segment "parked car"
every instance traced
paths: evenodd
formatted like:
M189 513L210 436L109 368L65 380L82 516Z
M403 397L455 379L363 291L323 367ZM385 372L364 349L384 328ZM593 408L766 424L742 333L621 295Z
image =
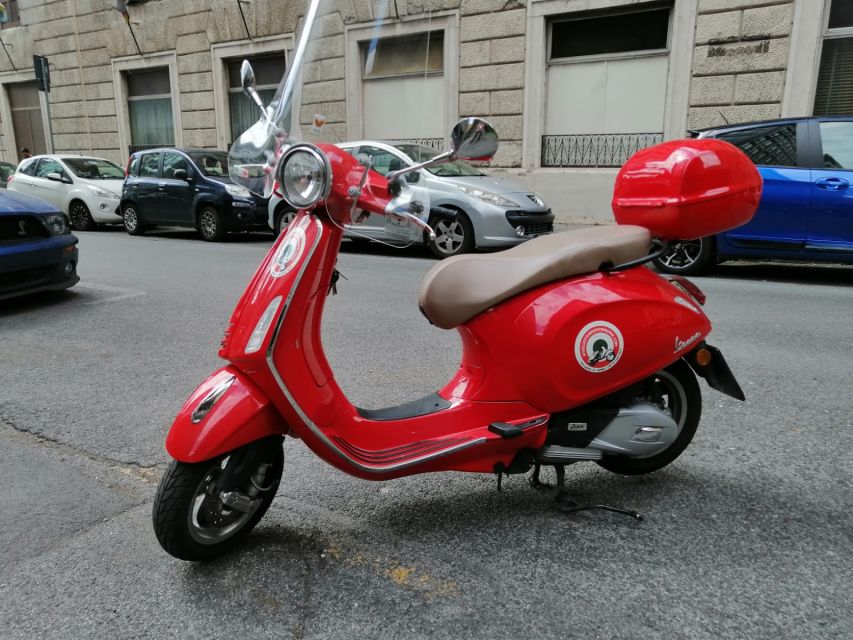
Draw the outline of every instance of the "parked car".
M7 188L10 176L14 175L17 165L8 162L0 161L0 188Z
M255 196L242 186L232 183L228 171L228 157L226 152L215 150L162 148L136 152L129 158L126 178L121 200L121 210L126 230L130 235L140 235L156 225L195 227L203 239L209 241L219 241L230 231L267 228L267 199Z
M56 155L40 155L22 160L8 183L9 189L37 197L48 202L68 214L72 227L77 230L93 230L101 223L121 223L118 207L124 176L124 172L119 165L101 158L82 156Z
M64 289L72 286L80 280L77 274L78 255L77 239L71 232L65 214L52 205L40 199L8 189L0 192L0 300L39 291Z
M691 132L694 136L719 138L735 144L750 157L757 166L765 184L758 210L749 223L724 233L698 240L672 243L668 251L654 262L662 272L688 274L700 273L716 263L735 258L762 259L785 259L853 263L853 127L853 116L793 118L725 126Z
M481 249L505 248L553 231L553 214L540 197L523 186L503 177L491 176L464 161L457 160L407 174L407 181L415 191L427 189L431 208L437 206L456 210L459 214L455 220L434 220L429 222L436 232L436 240L429 243L427 237L419 232L412 240L427 244L434 255L441 258ZM354 155L364 154L370 158L372 168L383 175L427 160L438 154L435 150L418 144L391 144L375 141L359 141L340 144L341 148ZM396 229L385 225L389 221L383 215L371 215L364 223L346 226L345 237L358 240L399 240ZM278 235L294 217L294 211L275 193L269 203L269 225Z

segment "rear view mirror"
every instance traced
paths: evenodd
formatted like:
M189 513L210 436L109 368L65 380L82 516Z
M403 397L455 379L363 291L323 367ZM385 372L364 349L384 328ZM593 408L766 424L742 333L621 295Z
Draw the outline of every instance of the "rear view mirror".
M420 180L420 175L417 171L406 174L405 178L408 184L417 184Z
M45 177L51 181L64 182L70 182L70 180L66 180L61 174L56 172L51 172L53 173L48 173Z
M451 136L451 150L453 159L483 161L491 159L497 151L498 145L498 136L493 127L483 119L470 117L460 120L453 129Z
M176 169L173 174L174 179L181 180L188 180L188 174L186 170L184 169Z

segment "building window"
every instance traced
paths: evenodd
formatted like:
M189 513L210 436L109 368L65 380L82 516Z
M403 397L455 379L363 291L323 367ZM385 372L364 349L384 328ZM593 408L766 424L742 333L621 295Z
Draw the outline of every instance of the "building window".
M604 13L599 12L557 17L548 24L548 54L546 78L545 120L541 162L542 166L618 167L637 149L659 142L663 137L669 65L672 3Z
M279 84L286 70L286 61L284 52L274 54L244 58L244 57L229 59L225 61L228 76L230 125L231 140L235 140L258 120L261 115L257 106L242 90L240 71L243 60L247 59L252 66L256 80L258 93L263 103L268 106L272 102Z
M363 137L369 139L416 142L439 147L443 145L446 124L443 106L445 102L444 61L444 30L359 41L362 90Z
M47 153L45 129L42 114L39 93L35 82L21 82L7 85L7 89L13 129L17 151L16 157L20 157L20 149L27 148L34 155Z
M126 71L128 110L130 129L130 153L144 149L165 146L174 146L175 142L172 101L169 71L167 67L150 69Z
M853 112L853 4L848 0L831 0L826 30L825 30L815 95L814 114L819 116L846 115Z
M5 27L16 26L20 25L20 18L18 4L18 0L3 0L0 4L0 26Z

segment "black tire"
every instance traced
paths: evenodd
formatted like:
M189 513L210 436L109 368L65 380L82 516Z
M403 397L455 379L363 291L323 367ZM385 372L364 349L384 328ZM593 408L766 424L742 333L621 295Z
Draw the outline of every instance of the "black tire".
M638 475L656 471L673 462L688 446L695 434L701 415L701 393L694 374L688 364L681 360L659 372L646 381L646 393L643 397L663 408L669 408L673 418L680 427L678 435L673 443L665 450L655 455L643 458L632 458L617 455L607 456L597 462L600 466L612 472L625 475Z
M296 212L285 205L281 205L276 209L275 220L275 233L276 237L284 233L289 225L296 216Z
M257 524L265 514L277 492L283 470L283 453L279 436L260 443L262 455L254 459L258 466L262 463L270 464L263 481L264 490L257 495L261 502L253 512L246 514L226 507L217 496L210 495L207 490L225 466L241 449L202 463L192 464L173 461L160 482L153 506L152 517L155 534L162 548L176 558L189 561L207 560L234 548ZM258 442L246 446L259 446Z
M436 240L431 242L425 233L424 240L432 254L440 259L471 252L475 246L473 226L465 213L459 211L456 218L451 221L439 218L431 218L429 224L435 232Z
M138 208L134 203L127 203L122 206L122 216L125 228L128 234L136 236L143 235L145 232L146 228L142 221Z
M214 207L206 204L200 211L198 215L198 231L200 235L205 241L212 242L221 241L227 233L220 212Z
M691 241L673 241L664 254L653 260L658 271L665 273L683 275L698 275L708 270L715 262L715 250L713 237L706 237Z
M96 229L98 225L94 220L86 204L80 200L73 200L69 206L69 218L72 228L79 231L91 231Z

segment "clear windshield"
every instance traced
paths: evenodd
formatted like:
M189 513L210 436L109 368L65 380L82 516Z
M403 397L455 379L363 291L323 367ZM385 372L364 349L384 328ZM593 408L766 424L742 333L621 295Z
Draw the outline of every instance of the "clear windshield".
M375 0L367 9L370 19L350 2L342 0L289 0L281 3L282 14L278 19L284 33L294 33L294 46L286 52L287 70L264 114L258 106L252 105L259 120L233 142L229 154L229 172L235 182L258 194L269 196L272 192L276 162L291 144L298 141L335 144L364 139L398 143L408 140L424 141L438 148L446 148L446 137L450 129L443 108L445 87L444 66L455 62L447 60L443 29L436 29L431 8L424 6L418 12L418 19L424 26L418 34L401 35L396 27L399 3L392 0ZM470 168L458 167L445 169L469 176Z
M124 170L117 165L106 160L100 159L76 157L63 157L62 161L71 171L77 177L93 180L106 180L125 179Z

